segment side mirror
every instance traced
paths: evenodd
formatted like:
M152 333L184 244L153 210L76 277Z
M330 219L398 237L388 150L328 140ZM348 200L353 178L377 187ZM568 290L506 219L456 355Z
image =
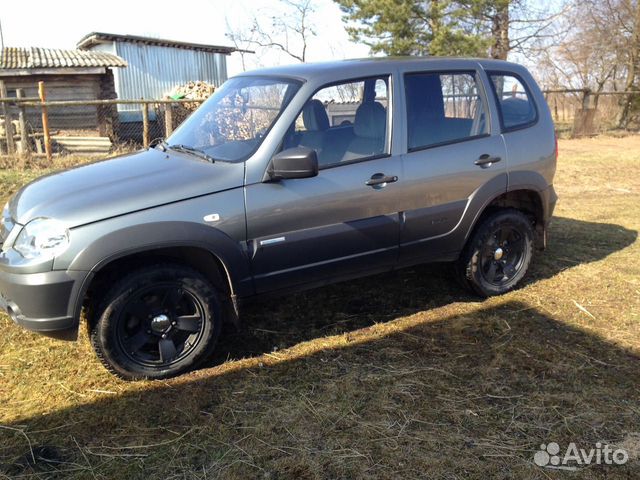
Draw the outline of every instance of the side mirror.
M314 150L304 147L295 147L283 151L275 155L272 160L268 173L268 180L294 179L314 177L318 175L318 165L317 154Z

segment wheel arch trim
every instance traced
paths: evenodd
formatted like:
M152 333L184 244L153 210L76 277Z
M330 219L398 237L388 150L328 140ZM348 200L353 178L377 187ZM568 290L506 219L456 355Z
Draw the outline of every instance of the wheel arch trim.
M465 236L465 245L472 233L477 227L478 223L491 204L501 197L513 192L532 192L538 199L542 208L542 217L545 227L552 210L549 205L549 195L544 194L551 188L543 176L536 172L527 171L525 172L519 172L509 173L509 182L506 190L498 193L495 193L487 199L481 207L477 210L475 215Z
M222 267L232 296L245 296L254 293L252 277L248 258L240 243L236 241L220 230L207 225L203 225L186 222L175 222L174 221L135 225L111 232L97 239L80 252L71 262L67 270L79 270L89 272L79 290L75 303L75 318L79 319L85 296L96 275L113 262L139 254L174 248L193 248L208 252ZM160 241L153 241L153 239L163 239Z

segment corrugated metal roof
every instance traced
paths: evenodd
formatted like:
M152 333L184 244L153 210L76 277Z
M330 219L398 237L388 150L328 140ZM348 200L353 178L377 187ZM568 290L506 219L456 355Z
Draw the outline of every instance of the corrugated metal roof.
M132 35L126 35L97 32L92 32L85 36L77 43L77 47L81 49L90 49L95 46L107 42L115 42L132 43L177 48L215 53L219 53L227 55L239 50L233 47L193 43L173 40Z
M0 53L0 69L28 69L51 68L96 67L126 67L128 63L116 55L97 51L52 49L33 47L27 48L5 47Z

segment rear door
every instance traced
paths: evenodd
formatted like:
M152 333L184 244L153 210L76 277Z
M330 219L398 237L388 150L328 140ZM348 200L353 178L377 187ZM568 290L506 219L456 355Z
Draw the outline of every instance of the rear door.
M397 260L399 236L399 215L402 184L400 155L391 155L391 121L390 74L342 82L321 88L310 98L283 140L283 148L302 146L316 150L319 160L320 169L318 177L251 184L246 187L247 225L249 247L256 291L260 293L284 288L332 281L366 272L391 269ZM379 181L386 176L387 182Z
M403 156L406 202L400 244L400 264L408 264L429 260L453 260L462 248L468 231L476 213L485 199L505 192L507 187L507 168L506 153L494 107L488 102L483 73L475 70L458 70L454 71L429 71L405 73L403 77L407 128L407 153Z

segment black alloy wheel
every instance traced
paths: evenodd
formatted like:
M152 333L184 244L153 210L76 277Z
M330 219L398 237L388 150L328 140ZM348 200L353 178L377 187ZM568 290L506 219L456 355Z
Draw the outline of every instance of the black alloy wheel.
M534 246L533 220L523 212L515 209L501 209L485 217L476 228L456 263L456 273L462 284L478 295L485 297L503 294L515 288L526 274L533 256Z
M91 325L91 340L98 357L109 371L127 380L170 378L196 367L212 353L222 324L220 301L218 292L202 274L190 268L179 265L168 264L142 268L131 273L115 284L105 296Z
M522 267L525 256L525 238L514 225L503 224L496 231L489 235L481 254L480 259L480 270L482 275L487 282L498 287L507 283L514 278Z
M124 352L134 361L143 365L165 367L179 361L190 353L204 331L204 308L195 295L183 289L182 284L178 282L154 285L133 293L117 319L118 339Z

